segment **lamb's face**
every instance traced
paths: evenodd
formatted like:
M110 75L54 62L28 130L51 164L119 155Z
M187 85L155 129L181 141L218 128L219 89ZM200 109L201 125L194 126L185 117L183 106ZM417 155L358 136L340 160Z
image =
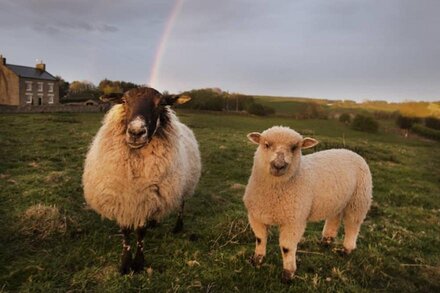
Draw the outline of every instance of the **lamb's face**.
M100 98L103 100L110 100L114 102L118 102L123 103L125 111L125 116L126 127L125 136L127 144L130 148L137 149L142 147L148 144L159 129L166 126L162 124L168 123L166 115L167 111L166 106L169 106L175 103L184 103L190 100L190 98L186 96L172 95L163 95L154 89L146 87L131 89L124 94L113 94L106 96Z
M254 143L259 144L255 158L255 164L259 164L261 168L270 174L277 177L290 175L295 173L297 168L298 168L301 156L301 149L309 148L315 146L318 142L312 138L304 138L297 132L287 127L281 127L275 126L261 133L262 134L255 132L248 134L248 138Z

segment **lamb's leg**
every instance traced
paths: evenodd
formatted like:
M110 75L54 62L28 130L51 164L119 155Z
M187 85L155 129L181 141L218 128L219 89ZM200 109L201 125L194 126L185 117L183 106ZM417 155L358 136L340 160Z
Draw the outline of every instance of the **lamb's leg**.
M322 244L327 246L331 245L334 241L337 235L342 215L343 214L339 214L335 216L326 220L325 223L322 233L322 241L321 239Z
M184 204L184 200L182 200L180 207L180 209L178 215L177 221L174 227L173 232L174 234L181 232L183 229L183 220Z
M344 233L345 231L343 246L344 248L343 253L346 254L350 254L356 247L357 238L358 236L363 219L361 219L356 215L355 215L349 211L348 213L344 214Z
M144 227L139 227L136 229L137 241L137 248L133 263L132 264L132 268L134 272L138 272L142 271L145 265L144 254L143 255L144 239L147 229L144 225Z
M256 237L256 246L254 255L251 258L251 264L257 267L262 264L263 261L266 254L267 236L267 226L249 215L248 216L250 225Z
M300 225L280 225L280 233L279 242L282 254L283 260L283 265L282 282L288 283L293 279L297 268L296 261L296 256L297 246L304 232L305 228L305 223Z
M121 262L119 270L122 275L129 273L132 261L132 256L130 243L130 239L131 229L126 227L124 227L123 229L122 227L123 239L123 248L121 258Z

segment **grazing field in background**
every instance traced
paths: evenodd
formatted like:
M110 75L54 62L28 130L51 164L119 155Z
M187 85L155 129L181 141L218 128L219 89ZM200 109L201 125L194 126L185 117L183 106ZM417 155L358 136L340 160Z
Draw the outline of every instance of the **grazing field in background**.
M171 233L175 218L175 214L147 233L145 251L148 268L141 274L120 276L117 271L121 247L121 236L115 223L103 219L85 206L82 193L81 178L84 157L92 138L100 126L101 114L48 114L2 115L0 119L0 265L0 291L119 291L135 291L148 289L154 292L194 291L219 292L280 292L294 290L301 292L314 291L363 291L440 292L440 143L416 137L403 138L392 122L381 122L381 127L377 135L358 132L335 120L295 120L287 118L259 118L248 116L184 112L179 112L181 120L193 129L199 141L203 164L201 181L194 197L187 202L184 232L176 235ZM251 170L254 146L247 142L246 133L253 131L261 131L273 125L287 125L306 135L316 137L321 143L314 151L327 148L344 147L354 150L366 158L372 170L374 185L374 203L361 231L357 249L352 255L344 257L319 245L322 223L309 224L298 253L300 261L296 279L290 286L280 283L282 264L276 229L272 229L269 240L267 260L260 269L253 268L247 261L254 248L254 237L248 225L246 214L242 201L243 189ZM341 236L336 243L341 245Z

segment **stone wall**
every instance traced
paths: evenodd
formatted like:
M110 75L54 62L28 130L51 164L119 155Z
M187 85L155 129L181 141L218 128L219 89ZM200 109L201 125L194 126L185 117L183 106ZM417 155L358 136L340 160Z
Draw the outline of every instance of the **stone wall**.
M111 106L106 104L94 105L64 105L60 104L58 105L49 105L33 106L29 105L25 106L18 106L0 105L0 113L44 113L67 112L106 112Z

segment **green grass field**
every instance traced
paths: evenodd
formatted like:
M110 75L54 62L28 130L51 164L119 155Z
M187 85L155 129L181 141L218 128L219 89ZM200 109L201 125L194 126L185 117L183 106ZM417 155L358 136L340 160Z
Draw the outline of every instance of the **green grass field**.
M121 247L121 236L115 223L102 219L86 207L82 195L81 178L83 162L89 144L100 125L102 114L44 114L0 115L0 146L0 291L40 292L73 291L119 292L147 290L154 292L196 291L217 292L265 292L310 291L369 292L374 291L397 292L440 292L440 144L415 137L403 139L392 123L382 124L379 134L367 134L354 131L334 120L294 120L286 118L258 118L249 116L180 112L181 120L193 129L199 141L203 163L202 177L195 195L187 204L184 232L175 235L171 232L175 219L174 215L146 234L145 251L148 268L141 274L120 276L117 271ZM271 126L280 124L289 126L322 142L319 149L344 146L358 152L366 158L372 170L374 183L374 203L361 231L357 250L349 256L343 257L319 244L322 223L310 223L300 244L298 256L300 261L296 279L290 286L280 283L282 264L276 229L272 229L269 240L267 261L259 270L254 268L246 261L253 251L254 237L247 223L246 213L241 198L251 169L254 146L247 142L246 134L251 131L261 131ZM337 244L342 244L339 236Z

